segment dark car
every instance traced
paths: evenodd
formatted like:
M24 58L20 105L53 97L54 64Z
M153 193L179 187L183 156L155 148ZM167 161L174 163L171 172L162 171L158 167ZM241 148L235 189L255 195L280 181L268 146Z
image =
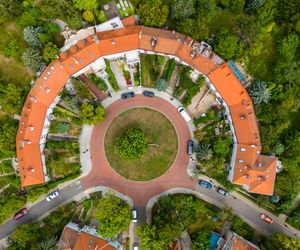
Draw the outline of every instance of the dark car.
M208 189L212 189L213 185L212 187L212 184L206 181L202 180L200 180L199 183L200 186Z
M227 197L229 194L229 192L220 187L218 187L217 190L217 192L225 197Z
M125 92L127 93L123 93L121 96L122 99L126 99L131 98L135 96L135 93L133 92Z
M143 95L147 97L154 97L154 92L148 91L143 91Z
M188 155L192 155L194 151L194 142L192 140L188 140L187 145L187 153Z
M26 208L24 208L19 211L14 215L14 219L17 220L23 217L27 214L28 214L28 209Z

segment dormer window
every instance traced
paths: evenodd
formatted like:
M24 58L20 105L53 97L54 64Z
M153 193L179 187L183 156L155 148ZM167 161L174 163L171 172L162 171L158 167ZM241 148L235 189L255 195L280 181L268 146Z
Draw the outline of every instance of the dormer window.
M240 148L240 151L245 152L247 150L244 148Z
M244 160L240 159L237 161L240 163L244 163Z

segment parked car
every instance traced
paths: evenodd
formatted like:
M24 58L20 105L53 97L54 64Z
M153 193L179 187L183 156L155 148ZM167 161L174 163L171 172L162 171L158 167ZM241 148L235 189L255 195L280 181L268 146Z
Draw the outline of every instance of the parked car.
M194 151L194 144L193 140L188 140L187 145L187 153L188 155L192 155Z
M190 122L192 120L188 113L187 112L184 108L184 106L183 108L182 106L178 108L178 112L179 112L186 122Z
M143 95L147 97L154 97L154 92L148 91L143 91Z
M229 192L220 187L218 187L217 190L217 192L225 197L227 197L229 194Z
M261 213L263 214L260 214L260 219L261 219L266 222L272 224L273 223L273 219L272 219L265 214Z
M131 98L135 96L135 93L133 92L124 92L126 93L122 93L121 96L122 99L126 99Z
M23 217L28 214L29 210L26 208L24 208L19 211L14 215L14 219L17 220Z
M136 209L132 209L132 222L137 222L137 210Z
M46 201L50 201L54 199L59 196L59 192L57 191L55 191L47 195L46 200Z
M203 180L199 180L199 184L200 186L208 189L212 189L213 185L212 184L208 182Z
M134 243L133 246L133 250L138 250L139 248L139 247L138 243Z

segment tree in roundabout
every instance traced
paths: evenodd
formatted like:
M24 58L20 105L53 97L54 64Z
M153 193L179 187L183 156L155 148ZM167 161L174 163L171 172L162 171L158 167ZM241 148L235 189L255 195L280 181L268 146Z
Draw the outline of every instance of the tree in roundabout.
M138 159L147 151L148 147L148 142L143 130L140 128L129 128L123 136L119 138L115 147L115 151L124 159L130 160L134 160Z

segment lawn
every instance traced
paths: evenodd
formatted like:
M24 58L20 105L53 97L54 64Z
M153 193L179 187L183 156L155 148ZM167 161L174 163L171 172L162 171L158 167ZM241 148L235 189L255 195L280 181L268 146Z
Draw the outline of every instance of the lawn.
M0 174L5 174L14 172L14 169L13 169L11 160L2 160L2 163L0 160Z
M134 108L136 109L131 109L122 113L116 118L114 120L109 127L105 137L105 146L106 156L112 167L120 174L128 179L144 181L153 179L158 177L165 173L172 164L176 157L178 146L176 131L170 121L162 114L154 110L147 108ZM133 127L137 127L143 129L149 144L156 144L154 145L149 145L148 151L139 159L135 161L125 160L115 153L114 146L119 137L123 135L127 129Z

